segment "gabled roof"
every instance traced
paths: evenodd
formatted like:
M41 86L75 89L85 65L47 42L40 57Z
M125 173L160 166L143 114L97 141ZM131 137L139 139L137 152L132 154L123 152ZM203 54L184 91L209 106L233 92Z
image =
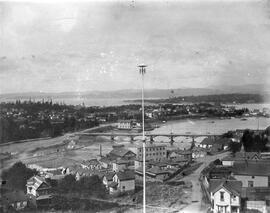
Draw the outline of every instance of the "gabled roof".
M115 188L118 186L118 183L114 182L111 182L108 186L108 187Z
M224 179L211 179L210 181L210 185L209 190L214 194L219 190L222 188L224 188L228 191L234 194L239 196L241 195L242 187L242 182L240 181Z
M243 162L235 162L233 168L232 166L232 171L234 174L235 175L240 175L257 176L269 176L270 174L270 168L269 163L262 162L258 161L245 161Z
M100 165L100 162L96 159L92 159L90 160L84 161L82 164L89 166L93 165L94 166Z
M124 171L120 171L115 174L116 176L117 174L118 179L121 181L130 180L134 180L135 178L135 176L134 171L128 170Z
M112 181L113 179L114 174L115 176L115 172L111 172L107 173L103 176L106 177L107 181Z
M173 150L169 152L171 153L175 153L179 155L186 155L190 154L191 156L192 152L191 150L184 150L176 149L178 150Z
M162 170L158 168L150 168L152 169L147 169L146 173L151 174L157 175L164 174L170 174L175 173L173 171L168 169L164 170Z
M215 142L215 140L209 137L208 137L204 139L203 139L201 143L199 144L206 145L213 145Z
M47 181L46 182L45 178L38 176L34 176L28 180L26 185L29 186L33 187L36 191L41 185L44 185L49 188L51 188L51 184Z
M127 149L121 148L115 148L117 149L113 149L109 154L110 155L118 156L119 157L123 157L127 154L133 154L134 156L137 155L133 152Z
M219 138L215 141L215 145L217 142L217 144L228 145L232 140L233 139L229 138L223 137L225 138Z

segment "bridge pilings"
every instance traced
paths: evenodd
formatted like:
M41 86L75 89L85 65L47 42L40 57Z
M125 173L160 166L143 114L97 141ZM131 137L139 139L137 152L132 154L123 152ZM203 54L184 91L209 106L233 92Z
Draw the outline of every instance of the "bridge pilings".
M174 140L174 136L171 135L170 138L170 143L172 146L175 141Z
M150 138L150 144L153 144L154 140L154 136L151 135Z

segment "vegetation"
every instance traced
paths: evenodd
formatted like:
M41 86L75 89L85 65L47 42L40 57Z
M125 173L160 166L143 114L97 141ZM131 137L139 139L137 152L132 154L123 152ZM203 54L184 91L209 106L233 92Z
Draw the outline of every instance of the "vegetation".
M229 145L229 149L234 155L237 151L238 153L241 149L242 143L234 142L230 142Z
M147 102L154 103L175 103L190 102L195 103L202 102L206 102L225 103L262 103L265 99L264 95L258 94L245 94L236 93L232 94L227 94L211 95L191 96L181 96L173 98L167 99L163 99L147 100Z
M91 196L100 198L104 198L106 195L106 189L99 177L95 175L88 177L83 177L78 181L76 181L75 177L72 175L67 175L60 181L56 189L56 192L61 195L71 193L73 194L76 193L82 196L89 197Z
M5 182L6 187L12 190L21 190L25 191L26 190L26 186L27 180L38 173L36 170L33 170L26 167L26 165L21 162L16 162L12 167L8 169L3 171L1 176L2 178Z
M268 143L268 139L266 136L266 135L265 131L261 132L256 132L249 130L245 130L242 137L242 143L246 152L256 152L267 151L267 149L266 144Z
M86 211L90 213L98 212L102 210L110 209L120 206L116 203L114 203L102 201L97 201L90 198L86 199L87 198L83 199L76 197L69 197L59 196L55 196L53 200L52 201L52 207L56 210L64 211L69 210L79 210Z

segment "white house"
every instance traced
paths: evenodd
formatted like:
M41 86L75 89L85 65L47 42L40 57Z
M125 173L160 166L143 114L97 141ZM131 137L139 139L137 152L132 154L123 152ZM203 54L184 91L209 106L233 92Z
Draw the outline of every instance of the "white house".
M110 184L112 183L114 174L116 174L114 172L110 172L104 175L102 180L104 185L105 185L108 190Z
M135 190L135 178L134 171L128 170L124 171L122 171L115 173L113 177L113 181L109 184L109 190L110 194L115 194L127 192L131 192Z
M211 199L211 210L215 213L238 213L240 212L241 200L241 196L242 184L240 181L230 180L212 179L214 180L210 180L210 188L209 188Z
M118 126L117 124L118 128L119 129L132 129L133 127L134 122L131 120L122 120L118 121Z
M203 140L199 145L199 147L204 148L211 148L215 142L216 141L212 138L209 137L204 139Z
M36 206L48 206L50 203L53 196L52 195L52 189L51 185L45 178L38 176L33 176L33 177L27 180L27 184L26 185L27 189L27 193L30 197L34 197Z

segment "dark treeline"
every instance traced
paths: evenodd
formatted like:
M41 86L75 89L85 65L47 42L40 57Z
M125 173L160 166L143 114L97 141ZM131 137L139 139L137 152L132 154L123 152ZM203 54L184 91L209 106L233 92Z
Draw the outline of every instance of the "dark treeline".
M141 120L140 105L132 105L115 106L101 107L97 106L85 107L84 104L77 106L55 103L51 101L44 101L44 100L35 102L30 100L28 101L21 101L19 100L15 102L3 103L0 104L0 143L28 139L47 137L55 137L61 135L66 132L71 132L96 126L98 126L100 122L115 122L120 119L130 119Z
M44 137L55 137L67 132L82 129L90 128L98 125L100 123L94 118L88 118L84 111L73 106L53 103L50 101L45 102L41 101L36 102L28 101L20 102L22 101L17 101L14 103L0 103L0 143L6 143L4 142Z
M263 95L259 94L245 94L235 93L233 94L228 94L210 95L190 96L185 96L175 97L167 99L163 99L147 100L145 101L152 103L173 103L192 102L192 103L199 102L206 102L225 103L250 103L248 102L255 103L262 103L267 98Z
M27 180L38 173L37 171L26 167L26 165L21 162L18 162L8 169L2 171L1 177L5 184L4 185L5 187L10 189L13 190L19 190L26 191L26 186Z
M268 140L267 133L266 131L260 132L256 132L249 130L245 130L244 134L243 132L242 143L246 152L260 152L267 151L267 149L266 145L269 141Z
M261 131L256 131L247 129L245 130L241 139L240 143L232 142L230 144L230 150L234 153L239 152L243 146L245 152L262 152L269 151L269 149L267 146L268 143L270 143L270 139L269 141L270 135L270 127L269 127L265 129L267 130ZM229 138L233 137L233 133L232 132L228 132L223 135L223 137L227 137Z

